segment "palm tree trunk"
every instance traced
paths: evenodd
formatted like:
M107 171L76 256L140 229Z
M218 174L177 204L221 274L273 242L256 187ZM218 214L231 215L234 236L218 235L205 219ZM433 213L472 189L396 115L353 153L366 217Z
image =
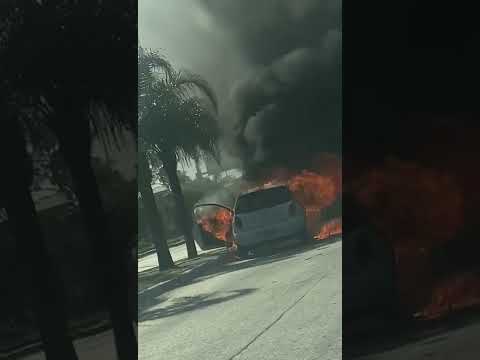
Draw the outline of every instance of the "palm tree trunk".
M99 274L101 288L108 307L114 333L118 359L123 360L129 360L137 357L137 342L134 327L134 321L131 317L132 311L129 311L129 291L134 291L127 286L129 277L127 261L128 257L126 244L114 243L112 238L108 231L107 221L95 176L90 160L89 132L85 131L83 135L78 133L73 137L69 134L59 138L60 144L71 171L82 214L84 218L92 248L94 265Z
M185 201L177 171L177 162L176 155L174 154L162 154L162 159L169 181L171 189L175 196L177 207L178 217L185 239L187 248L188 258L194 258L198 256L193 236L193 223L191 214L186 207Z
M153 191L151 185L151 172L144 152L139 152L138 163L138 185L147 218L147 222L150 228L156 250L159 267L159 270L163 270L174 267L174 263L171 256L164 234L162 226L162 220L157 207Z
M2 163L7 170L0 178L0 192L3 192L3 197L10 225L16 241L17 252L24 263L30 282L29 286L23 287L30 289L33 302L33 310L36 318L44 348L45 355L48 360L58 359L77 360L77 356L68 332L68 318L65 306L64 288L49 256L46 243L39 223L35 208L29 188L32 179L31 164L25 150L25 144L21 131L13 119L7 119L0 130L0 154L4 157ZM5 140L2 135L10 138Z

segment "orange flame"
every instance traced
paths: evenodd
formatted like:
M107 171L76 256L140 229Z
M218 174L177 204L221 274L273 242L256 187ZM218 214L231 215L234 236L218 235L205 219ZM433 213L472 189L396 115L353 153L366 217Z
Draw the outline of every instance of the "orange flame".
M322 226L320 230L314 237L317 240L323 240L335 235L338 235L342 233L342 224L341 219L337 218L330 221L329 221Z
M264 187L279 185L287 185L297 201L305 208L307 220L307 226L310 232L315 234L314 238L320 240L333 235L341 233L341 219L336 219L330 224L330 219L323 218L323 212L337 201L341 192L341 162L335 155L329 154L319 154L312 162L310 169L305 169L298 172L279 168L270 170L270 174L264 182L259 186Z
M227 241L228 232L230 231L232 220L232 215L227 209L220 208L214 212L213 211L207 215L203 216L196 222L201 225L203 230L211 234L218 239L223 241Z
M323 176L311 171L304 170L302 173L294 176L290 179L288 184L289 188L293 193L301 204L307 208L323 209L333 204L338 194L338 189L334 183L333 179L329 177Z

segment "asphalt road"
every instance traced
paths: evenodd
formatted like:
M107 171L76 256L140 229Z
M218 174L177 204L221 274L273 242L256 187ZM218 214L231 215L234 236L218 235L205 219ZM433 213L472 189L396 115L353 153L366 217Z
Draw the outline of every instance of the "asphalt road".
M226 256L215 262L193 271L181 278L152 289L139 296L139 359L195 360L200 359L223 360L280 360L284 359L307 360L319 359L326 360L341 359L341 307L342 303L341 286L341 243L340 238L326 242L320 242L310 247L285 250L274 255L257 257L249 260L235 261Z

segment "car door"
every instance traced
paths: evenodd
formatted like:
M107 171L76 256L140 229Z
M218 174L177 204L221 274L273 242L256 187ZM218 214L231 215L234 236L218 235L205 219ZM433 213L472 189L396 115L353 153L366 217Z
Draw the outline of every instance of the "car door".
M232 227L233 211L228 207L221 204L211 203L199 203L194 206L193 213L193 234L196 242L202 250L217 248L226 246L227 247L232 246Z

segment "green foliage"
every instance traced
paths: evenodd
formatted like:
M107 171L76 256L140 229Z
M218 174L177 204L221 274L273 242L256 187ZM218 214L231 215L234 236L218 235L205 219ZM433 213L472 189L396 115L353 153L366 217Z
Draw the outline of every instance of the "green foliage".
M139 48L139 134L142 142L161 159L163 154L170 154L174 153L179 161L188 162L192 158L196 159L204 153L216 154L215 144L218 134L218 128L215 117L217 109L217 101L213 91L205 80L197 75L181 71L176 71L157 53Z

